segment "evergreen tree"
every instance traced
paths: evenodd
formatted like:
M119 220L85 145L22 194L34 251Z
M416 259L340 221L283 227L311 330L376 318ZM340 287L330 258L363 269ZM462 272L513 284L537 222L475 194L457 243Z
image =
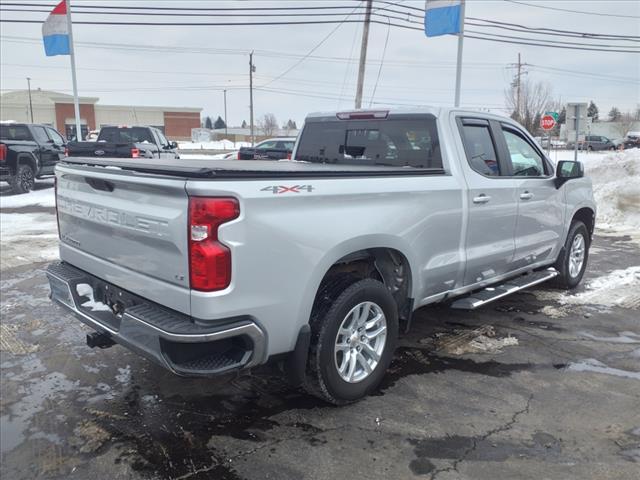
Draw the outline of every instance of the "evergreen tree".
M248 127L247 122L243 120L242 125L241 123L241 128L246 128Z
M559 114L558 123L559 124L564 124L566 121L566 107L563 107Z
M618 108L614 106L615 107L612 107L608 115L610 121L615 122L620 121L622 117L622 114Z
M298 128L295 121L293 121L292 124L292 129L297 130Z
M587 116L592 118L592 121L597 121L599 118L599 110L593 100L592 99L587 109Z
M210 116L207 116L205 117L204 128L211 129L213 128L212 120Z
M223 119L222 119L219 115L214 123L214 129L222 129L226 127L226 125Z

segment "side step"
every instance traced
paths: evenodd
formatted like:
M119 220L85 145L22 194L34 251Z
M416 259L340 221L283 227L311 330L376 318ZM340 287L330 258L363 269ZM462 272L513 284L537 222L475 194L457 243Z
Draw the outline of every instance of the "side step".
M498 299L502 298L513 293L549 280L555 277L559 274L553 267L549 269L530 273L508 280L506 283L485 288L453 302L450 307L456 309L472 310Z

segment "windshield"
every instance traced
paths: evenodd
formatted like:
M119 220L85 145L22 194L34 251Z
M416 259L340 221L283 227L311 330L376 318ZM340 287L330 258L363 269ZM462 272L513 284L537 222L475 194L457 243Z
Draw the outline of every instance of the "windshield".
M380 167L442 168L435 117L423 115L419 118L392 118L381 120L354 120L312 121L307 123L302 132L295 160L318 163Z
M31 140L32 138L30 133L27 127L23 125L10 125L4 124L0 126L0 139L7 140Z

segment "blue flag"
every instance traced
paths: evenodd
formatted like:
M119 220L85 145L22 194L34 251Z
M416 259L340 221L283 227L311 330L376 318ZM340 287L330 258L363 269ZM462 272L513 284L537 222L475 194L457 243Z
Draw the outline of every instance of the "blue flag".
M426 0L425 9L425 33L427 37L431 37L449 34L457 34L461 32L462 23L461 18L461 0Z

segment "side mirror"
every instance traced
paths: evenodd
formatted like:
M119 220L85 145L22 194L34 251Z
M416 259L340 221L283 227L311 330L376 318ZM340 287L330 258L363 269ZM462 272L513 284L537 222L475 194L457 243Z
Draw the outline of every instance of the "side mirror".
M581 162L573 161L559 161L556 170L556 176L555 180L556 188L560 188L563 184L572 179L581 178L584 176L584 170L583 166Z
M173 141L172 141L170 142L169 143L169 148L172 149L177 149L178 147L178 146L177 142Z

